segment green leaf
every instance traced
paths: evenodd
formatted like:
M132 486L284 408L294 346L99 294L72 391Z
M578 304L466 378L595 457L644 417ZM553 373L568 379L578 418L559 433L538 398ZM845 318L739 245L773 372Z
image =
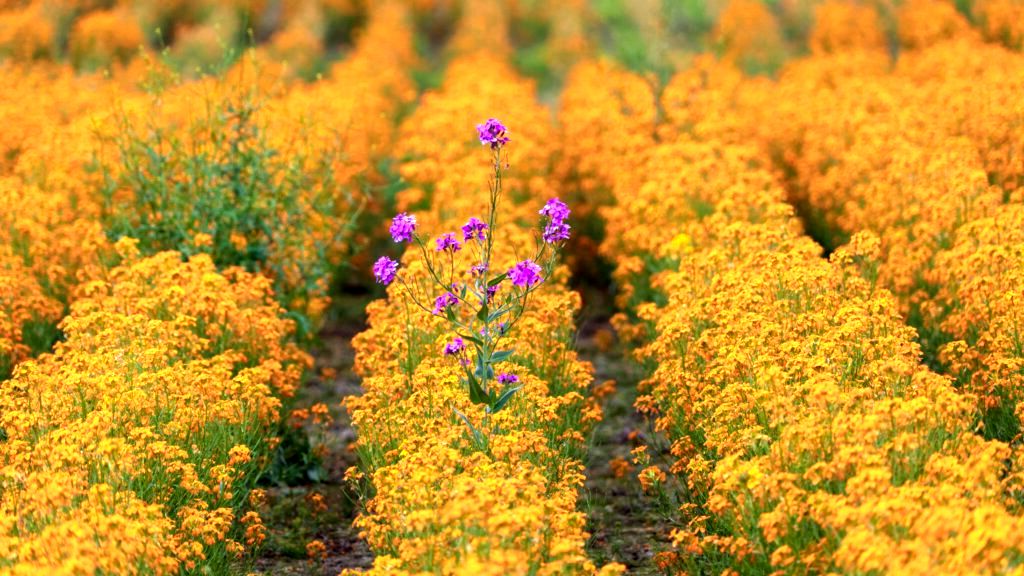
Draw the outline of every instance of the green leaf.
M455 313L453 307L454 306L450 306L445 309L445 313L447 320L454 323L456 320Z
M500 351L496 351L492 353L490 360L491 363L495 363L507 360L509 358L514 354L514 350L504 350Z
M496 413L502 409L506 405L516 392L520 390L522 386L517 386L517 387L506 389L491 407L491 412Z
M473 425L466 415L457 409L453 408L453 410L458 417L462 419L469 429L470 430L475 442L479 445L482 441L482 435L478 429Z
M508 273L507 272L499 275L492 279L488 282L488 286L492 287L500 283L507 277Z
M510 312L510 308L503 308L490 313L485 321L489 323Z
M468 382L471 402L478 404L490 404L490 397L482 388L476 377L470 374L467 378Z
M479 338L461 333L457 333L459 337L463 338L463 339L475 344L478 346L483 346L483 342Z
M488 314L488 307L486 303L480 308L476 316L479 320L483 322L487 322Z
M482 354L478 354L477 357L474 375L479 378L483 378L492 379L494 378L494 370L489 364L485 365Z

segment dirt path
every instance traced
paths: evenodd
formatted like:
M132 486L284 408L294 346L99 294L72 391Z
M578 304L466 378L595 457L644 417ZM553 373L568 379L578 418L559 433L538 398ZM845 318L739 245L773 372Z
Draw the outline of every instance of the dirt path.
M321 437L325 450L320 466L306 472L306 481L289 486L268 488L269 512L264 519L268 529L268 538L254 566L255 573L291 576L335 576L344 568L369 568L373 562L373 554L352 526L357 510L357 497L343 481L344 471L356 463L356 456L348 447L356 438L347 413L338 406L342 398L363 393L358 378L352 371L354 354L351 344L352 337L364 328L360 319L346 319L334 324L321 335L321 344L313 351L316 362L316 375L323 368L333 369L337 374L328 380L314 375L301 390L298 407L310 407L318 403L327 404L335 418L333 423L325 429ZM306 545L316 539L325 545L326 558L318 563L308 560ZM323 506L317 505L315 494L323 497ZM361 312L365 307L365 303L354 304Z
M586 481L582 507L588 517L588 531L592 534L587 546L589 555L598 566L612 562L624 563L630 574L661 574L654 563L654 555L669 548L667 537L670 530L656 502L642 492L634 467L624 468L623 464L632 462L631 449L646 444L650 426L634 407L637 383L641 377L640 367L630 358L624 356L620 346L609 347L598 345L612 333L607 320L582 321L578 346L581 356L594 364L596 383L612 380L616 381L616 391L605 401L603 421L595 428L586 463Z

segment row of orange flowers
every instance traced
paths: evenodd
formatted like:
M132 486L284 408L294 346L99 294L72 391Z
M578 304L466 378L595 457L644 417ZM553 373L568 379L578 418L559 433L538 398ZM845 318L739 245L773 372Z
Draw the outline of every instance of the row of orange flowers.
M156 65L140 63L108 77L73 75L56 66L2 67L14 88L0 99L0 113L14 130L5 133L0 193L6 206L0 231L0 358L14 375L0 384L0 573L134 574L219 573L238 569L264 538L264 527L248 496L274 449L279 422L311 359L297 347L297 317L317 321L326 302L327 273L318 274L316 289L297 300L283 298L285 288L310 279L306 264L328 271L348 254L345 231L355 210L368 203L365 193L382 180L375 164L388 152L394 114L415 93L407 77L415 61L405 7L390 3L376 5L355 50L323 80L307 86L293 83L253 55L223 78L153 86L169 76ZM281 206L283 185L272 177L303 178L330 172L330 181L297 197L297 211L247 235L210 225L217 220L181 217L183 196L176 191L165 205L139 202L142 188L167 186L199 203L239 182L255 182L250 190L255 206ZM228 162L239 156L290 159L286 174L246 173L245 178L178 185L200 161L220 155ZM228 113L253 101L251 127L260 134L225 153L214 129L239 129ZM108 240L125 232L114 227L121 220L147 234L176 218L178 237L154 236ZM262 242L267 258L235 261L216 244L221 235L236 249ZM146 146L164 161L133 172ZM316 210L316 195L329 195L336 210ZM52 353L26 359L52 345L58 325L64 336ZM34 98L40 113L19 116L18 108ZM326 118L344 125L331 132ZM198 98L212 107L196 108Z
M759 127L750 131L787 177L790 195L826 244L835 247L857 232L869 229L881 239L880 284L893 291L908 322L917 329L929 364L956 377L958 386L977 397L984 435L1019 445L1024 402L1020 389L1022 353L1016 334L1021 330L1016 303L1023 266L1014 222L1018 221L1024 171L1021 137L1024 132L1024 106L1018 96L1024 85L1024 57L1000 46L982 43L959 15L951 14L945 34L936 34L890 64L887 54L865 47L835 55L798 61L784 71L778 83L755 87L740 97L739 115L754 118Z
M349 40L358 22L367 16L372 3L359 0L291 0L275 5L264 0L221 2L202 0L97 2L93 0L31 0L0 4L0 57L27 61L65 57L77 66L87 68L127 62L144 50L168 48L167 55L176 61L198 65L217 65L223 62L225 45L232 47L243 41L259 41L268 55L277 60L287 61L294 68L307 72L322 62L327 46Z
M234 531L236 512L241 509L273 443L272 431L279 417L280 398L292 395L311 359L290 342L295 324L285 319L266 278L235 269L219 275L211 259L203 254L185 262L173 251L142 259L132 239L117 243L121 264L80 288L81 295L60 325L66 336L53 353L19 364L14 377L0 385L0 424L6 437L0 444L0 485L0 571L11 574L54 572L73 574L172 574L204 567L221 570L263 539L259 516L244 516L245 534Z
M652 369L637 407L656 416L656 427L671 440L670 465L661 464L655 447L637 452L641 483L679 498L675 553L659 558L666 568L691 572L786 573L801 572L1002 573L1019 565L1024 545L1019 535L1020 462L1009 444L976 435L978 386L959 391L953 380L923 367L916 332L902 321L910 303L906 287L930 272L946 310L944 326L967 336L944 349L970 359L974 369L989 361L984 380L1014 388L1015 297L1018 210L997 205L1013 197L1017 172L1011 147L1017 108L1002 84L1016 55L964 38L904 57L917 82L973 57L966 49L987 50L983 77L958 82L954 72L935 80L935 91L963 98L966 82L981 83L989 107L980 115L952 110L952 120L912 99L894 99L864 78L887 67L887 55L848 52L795 63L779 83L749 79L728 65L705 59L672 79L657 102L647 80L600 63L585 64L572 75L561 115L568 128L579 128L566 145L591 164L578 185L611 192L615 206L603 209L608 229L602 251L615 261L621 303L640 319L619 318L620 334L647 342L638 355ZM860 226L829 226L826 230L876 229L881 236L856 235L827 262L802 230L776 176L803 183L804 165L813 185L793 188L799 207L819 208L826 218L859 218ZM931 130L945 133L946 150L901 147ZM923 226L947 222L948 238ZM845 148L867 146L843 157L828 146ZM892 166L890 181L871 167ZM878 128L888 113L902 121ZM836 174L847 174L847 186L834 186ZM837 100L851 104L839 111L826 109ZM948 125L957 127L961 141L949 139ZM874 61L872 72L851 73ZM969 224L972 213L991 216ZM964 282L968 269L982 274ZM655 126L654 109L666 120Z
M359 469L350 472L370 490L365 509L356 522L377 555L372 573L517 574L573 574L596 571L584 552L584 515L576 508L583 479L581 460L587 431L602 415L588 392L593 370L572 350L574 317L580 306L579 296L566 288L566 273L562 269L529 298L528 308L502 346L515 352L495 369L516 375L521 388L501 410L487 415L482 405L472 403L457 360L441 353L453 335L443 329L448 323L417 308L408 291L433 303L428 272L412 247L403 254L399 278L388 290L388 297L369 306L369 328L355 339L357 370L364 378L365 395L347 401L358 435ZM548 112L536 102L534 84L521 78L508 66L507 15L497 3L465 2L462 18L450 45L453 57L440 88L424 95L418 109L402 123L395 152L408 187L399 195L399 209L414 213L418 233L433 236L461 227L470 217L486 214L492 153L480 147L470 119L502 118L510 136L497 225L491 262L495 275L532 251L540 207L558 191L547 178L556 144ZM466 248L452 256L456 283L469 282L467 239ZM467 315L457 304L454 315Z

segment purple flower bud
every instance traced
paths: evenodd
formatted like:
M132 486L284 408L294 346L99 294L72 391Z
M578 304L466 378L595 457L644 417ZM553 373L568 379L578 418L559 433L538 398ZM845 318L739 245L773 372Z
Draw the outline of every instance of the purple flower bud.
M435 299L435 304L433 314L439 316L443 315L446 310L450 307L459 303L458 296L450 292L445 293Z
M490 118L483 124L477 125L478 135L480 141L482 145L489 145L493 148L498 148L503 145L508 143L510 140L507 135L507 129L501 122L494 118Z
M514 265L508 272L508 276L511 280L513 285L528 288L542 281L540 274L542 268L531 260L527 259Z
M397 214L393 219L390 229L391 235L394 241L400 243L410 241L412 238L416 228L416 216L405 213Z
M488 269L487 264L483 263L481 264L475 265L470 268L471 274L475 276L482 276Z
M444 346L443 353L446 356L453 356L458 355L465 349L465 345L463 339L457 336Z
M386 256L382 256L375 263L373 267L373 272L377 283L385 285L389 285L395 278L399 263L396 261Z
M471 217L466 224L461 227L464 234L464 240L469 241L475 238L481 242L485 240L485 232L488 228L488 225L476 217Z
M502 373L497 376L497 381L502 384L507 385L514 384L519 382L519 378L517 375L509 373Z
M452 253L457 252L462 249L462 244L457 239L453 233L449 232L444 234L436 239L436 249L438 252L443 251L451 251Z

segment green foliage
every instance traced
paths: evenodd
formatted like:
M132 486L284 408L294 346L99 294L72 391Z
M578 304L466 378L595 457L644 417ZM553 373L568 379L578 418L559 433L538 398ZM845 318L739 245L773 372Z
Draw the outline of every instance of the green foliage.
M118 152L115 163L102 166L104 176L102 221L111 240L126 236L139 239L139 248L145 255L167 250L179 250L185 257L208 252L220 269L236 266L271 277L276 295L306 331L313 329L306 305L325 294L330 271L339 263L339 250L355 209L346 192L334 180L331 165L339 153L328 149L313 152L277 150L259 114L260 100L255 90L243 90L199 104L203 110L180 124L174 121L134 121L124 114L114 143ZM285 141L279 133L274 141Z
M607 30L608 41L606 48L615 58L629 68L636 71L646 71L651 69L652 65L646 42L640 30L628 11L626 3L622 0L595 0L593 6L595 11L604 23Z

